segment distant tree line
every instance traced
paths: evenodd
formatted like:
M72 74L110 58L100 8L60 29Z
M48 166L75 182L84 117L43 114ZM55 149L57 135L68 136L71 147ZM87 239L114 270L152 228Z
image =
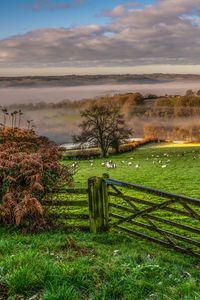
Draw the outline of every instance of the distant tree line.
M145 112L146 116L151 117L163 119L185 118L189 117L200 116L200 93L196 96L182 96L168 97L156 99L153 104L151 108L147 111Z
M153 123L149 123L144 126L144 137L147 138L155 139L168 140L181 140L193 142L200 141L200 124L194 125L196 124L188 124L176 125L172 126L168 123L164 124L157 123L151 122Z

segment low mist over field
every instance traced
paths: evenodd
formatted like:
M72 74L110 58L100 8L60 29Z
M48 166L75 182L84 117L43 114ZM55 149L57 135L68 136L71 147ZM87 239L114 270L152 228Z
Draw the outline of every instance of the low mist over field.
M19 104L24 103L37 103L41 101L56 103L66 99L73 100L79 100L85 98L91 98L106 95L112 95L120 93L134 92L139 92L145 95L151 93L162 96L166 94L173 95L184 95L187 89L199 90L200 86L200 76L196 75L151 74L153 75L113 75L79 76L73 76L29 77L18 77L14 78L0 77L0 104L7 105L15 103Z
M152 92L146 93L133 93L133 92L93 97L76 101L72 100L55 101L36 101L6 105L10 115L10 113L19 109L23 111L23 117L21 123L23 127L27 127L27 120L32 120L37 129L38 133L46 136L60 144L72 141L73 135L78 133L79 129L79 124L81 121L80 112L88 108L93 104L112 104L118 106L123 114L128 125L133 131L133 137L141 137L145 136L163 139L194 140L200 139L199 131L200 125L199 117L200 113L200 94L199 90L193 90L190 89L184 92L185 96L178 95L168 95L164 94L160 95ZM8 117L7 122L11 122L11 117ZM3 121L3 113L1 117Z

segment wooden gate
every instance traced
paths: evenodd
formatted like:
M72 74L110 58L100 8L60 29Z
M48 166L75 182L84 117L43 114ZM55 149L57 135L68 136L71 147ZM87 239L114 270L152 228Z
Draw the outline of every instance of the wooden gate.
M105 176L101 178L94 177L89 180L88 189L89 187L89 202L90 228L92 232L105 231L113 229L159 244L167 248L172 248L180 252L195 256L200 258L200 200L166 192L130 183L114 180Z
M48 214L51 220L63 221L65 227L72 228L78 227L79 229L89 230L94 233L103 231L116 230L153 242L168 248L172 248L178 251L200 258L200 200L192 198L162 191L155 189L134 184L111 179L106 174L101 178L97 177L93 177L88 180L88 189L65 189L58 191L54 191L51 195L47 195L42 202L44 206L48 208Z

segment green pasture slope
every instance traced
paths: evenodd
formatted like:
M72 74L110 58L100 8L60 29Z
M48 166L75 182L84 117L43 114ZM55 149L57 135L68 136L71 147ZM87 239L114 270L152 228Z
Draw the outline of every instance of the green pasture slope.
M111 178L134 183L146 186L152 187L193 197L200 198L200 187L199 183L200 175L200 144L192 147L191 144L182 145L177 145L169 144L169 148L164 144L154 144L150 146L144 146L133 151L123 154L110 156L108 159L100 159L77 161L77 168L78 170L74 178L76 186L87 187L87 179L92 176L102 176L103 173L108 173ZM111 161L116 164L116 168L112 169L109 169L102 165L102 163ZM75 161L64 161L64 163L71 164L75 162Z
M200 300L200 260L168 250L150 243L114 232L99 234L94 234L78 232L49 232L37 234L24 234L10 229L0 228L0 299L28 299L57 300L145 300ZM113 178L157 188L190 196L200 198L199 172L200 168L200 148L196 147L165 148L156 146L148 146L129 153L104 159L96 159L92 161L78 161L78 170L75 176L75 186L86 187L88 177L95 176L100 176L104 173L108 173ZM102 163L111 160L117 165L116 169L107 169ZM64 161L63 163L72 164L74 161Z

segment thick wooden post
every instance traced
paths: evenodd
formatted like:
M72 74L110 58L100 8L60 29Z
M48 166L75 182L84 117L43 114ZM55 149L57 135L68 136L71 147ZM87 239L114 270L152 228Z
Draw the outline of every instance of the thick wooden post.
M93 178L89 178L88 182L89 200L89 207L90 227L90 231L94 233L98 232L107 231L108 229L108 216L109 218L108 209L108 189L107 185L104 181L103 178L95 177L91 177Z

